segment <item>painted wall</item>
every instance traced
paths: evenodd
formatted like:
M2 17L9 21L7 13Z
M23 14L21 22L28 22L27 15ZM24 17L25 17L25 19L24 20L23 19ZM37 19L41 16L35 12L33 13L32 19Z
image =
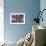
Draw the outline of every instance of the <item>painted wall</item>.
M42 18L43 16L43 23L41 20L40 25L46 26L46 10L43 12ZM46 9L46 4L46 0L41 0L40 3L40 7L41 11L44 9Z
M37 24L34 22L33 23L33 19L37 16L36 13L37 12L40 10L40 0L4 0L4 21L5 19L4 24L5 27L4 28L5 34L4 32L5 36L5 40L10 41L17 41L21 38L25 36L30 30L31 32L32 26L33 25ZM16 13L25 13L25 24L24 24L16 25L18 24L12 25L10 23L10 14L11 12Z

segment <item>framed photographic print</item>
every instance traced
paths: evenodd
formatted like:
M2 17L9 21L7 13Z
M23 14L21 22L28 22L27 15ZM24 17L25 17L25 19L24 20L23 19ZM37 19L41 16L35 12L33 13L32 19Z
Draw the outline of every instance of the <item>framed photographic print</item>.
M25 24L25 13L10 13L10 24Z

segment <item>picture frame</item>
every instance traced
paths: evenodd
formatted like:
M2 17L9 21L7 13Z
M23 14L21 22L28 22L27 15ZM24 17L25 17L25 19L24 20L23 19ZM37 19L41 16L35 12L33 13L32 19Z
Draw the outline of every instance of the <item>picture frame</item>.
M25 24L25 13L10 13L10 24Z

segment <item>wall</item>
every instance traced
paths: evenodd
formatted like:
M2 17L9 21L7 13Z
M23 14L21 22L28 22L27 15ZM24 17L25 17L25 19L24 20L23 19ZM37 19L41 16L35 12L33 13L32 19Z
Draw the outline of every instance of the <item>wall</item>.
M0 3L0 42L4 41L4 2L3 1L5 0L1 0Z
M40 25L46 26L46 10L43 12L42 18L43 16L43 23L41 20ZM40 7L41 11L44 9L46 9L46 4L46 0L41 0L40 3Z
M4 24L4 30L5 40L10 41L17 41L21 38L25 36L28 32L32 30L32 25L36 24L37 23L33 22L33 19L38 15L34 14L40 10L40 0L4 0L4 21L5 19ZM25 24L22 24L18 25L20 24L16 25L18 24L12 25L10 23L10 14L11 12L16 13L20 13L18 12L23 13L25 13Z

